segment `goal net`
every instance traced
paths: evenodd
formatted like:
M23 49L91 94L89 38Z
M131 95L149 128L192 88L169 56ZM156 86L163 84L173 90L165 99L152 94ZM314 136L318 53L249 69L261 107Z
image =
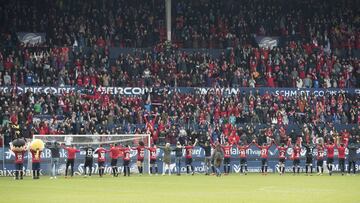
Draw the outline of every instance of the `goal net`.
M151 140L149 134L116 134L112 135L34 135L32 139L41 139L45 144L45 148L42 154L42 160L41 164L42 174L47 175L51 174L52 170L51 165L51 152L50 148L55 144L55 142L62 146L64 146L68 146L72 145L79 149L90 146L96 149L100 144L104 148L108 150L115 144L119 146L125 147L127 145L131 147L137 147L141 141L144 143L145 147L150 147ZM85 159L85 151L80 150L80 153L77 153L75 163L75 175L81 175L83 172L83 167ZM57 173L61 174L65 173L65 168L67 153L64 147L61 147L60 152L60 156L59 165ZM137 158L137 152L134 148L129 156L131 156L130 169L132 173L138 173L136 162ZM148 150L145 150L145 156L143 164L144 168L144 173L149 173L150 162ZM110 165L111 159L108 152L106 155L105 172L107 174L111 173L111 167ZM92 171L94 175L98 173L97 154L94 154L94 162ZM122 157L120 156L118 160L118 171L123 171ZM28 159L28 169L32 170L31 169L31 159Z

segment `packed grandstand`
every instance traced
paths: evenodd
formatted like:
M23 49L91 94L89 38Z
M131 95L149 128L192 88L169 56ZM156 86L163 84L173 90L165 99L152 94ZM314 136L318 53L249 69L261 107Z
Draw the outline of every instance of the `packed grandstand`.
M1 34L0 67L1 131L6 144L10 140L8 124L18 122L27 138L35 134L88 134L145 133L148 129L144 116L151 120L153 141L159 143L169 142L174 145L181 135L183 140L206 139L222 140L233 134L245 143L257 138L261 143L271 136L280 142L288 137L310 139L317 137L329 139L339 136L355 135L359 140L360 106L359 92L360 84L360 70L359 66L360 44L358 1L295 1L290 4L280 0L215 1L211 0L193 1L172 1L172 42L166 42L165 12L164 5L157 0L144 2L119 0L99 1L47 1L43 4L19 0L0 5L0 28ZM278 94L288 88L294 94ZM236 89L235 93L225 94L224 88L230 90ZM42 91L50 86L56 91ZM316 90L322 91L321 95L313 94ZM268 35L267 41L260 41ZM129 94L122 93L126 88ZM104 92L107 87L111 91Z

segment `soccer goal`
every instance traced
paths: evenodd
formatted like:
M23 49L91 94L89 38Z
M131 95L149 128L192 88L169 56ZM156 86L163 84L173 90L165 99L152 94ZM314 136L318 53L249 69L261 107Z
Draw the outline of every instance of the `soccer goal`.
M150 134L122 134L100 135L74 135L69 134L65 135L34 135L32 139L40 139L44 142L46 146L50 145L55 142L60 143L58 144L68 146L72 145L79 149L86 147L91 146L95 149L101 145L106 149L110 149L111 146L115 144L124 147L127 145L131 147L137 147L140 141L144 142L145 147L150 147L151 143ZM50 150L47 148L45 148L43 154L42 163L45 162L42 166L43 171L46 175L46 168L43 167L43 165L48 165L51 161ZM131 164L130 168L132 173L137 173L136 160L137 154L136 150L131 150ZM150 173L150 156L148 150L145 150L144 163L144 173ZM84 163L84 159L85 151L81 151L77 156L76 161L80 164ZM106 158L106 168L110 168L110 160L109 153L107 153ZM94 154L94 173L98 172L96 167L97 161L97 156L98 155ZM60 158L60 162L65 163L65 150L62 150L63 154L64 155ZM122 157L119 157L118 166L122 169ZM31 168L31 163L27 165Z

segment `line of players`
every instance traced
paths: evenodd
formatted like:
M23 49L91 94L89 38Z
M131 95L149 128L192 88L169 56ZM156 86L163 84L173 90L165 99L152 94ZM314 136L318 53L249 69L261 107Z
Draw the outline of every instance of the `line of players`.
M114 177L117 177L119 173L118 169L117 164L118 159L122 152L123 164L123 172L124 176L130 176L130 156L131 150L137 150L137 162L139 174L142 175L143 173L143 164L145 157L145 150L148 150L150 153L150 171L152 174L154 168L157 175L158 169L156 162L156 153L157 147L154 145L150 147L145 147L143 142L140 140L138 147L131 147L128 145L123 146L119 146L116 144L110 146L110 149L106 149L101 145L95 149L89 145L86 147L81 147L80 150L75 148L75 146L73 145L69 147L64 146L63 148L68 152L68 155L66 164L65 177L68 177L68 172L69 166L71 169L70 177L74 175L74 161L76 157L76 153L81 150L85 151L84 175L86 178L87 174L90 176L92 175L92 171L94 155L97 154L97 159L99 170L99 176L103 177L105 170L106 157L106 153L109 153L111 160L112 173Z
M129 175L130 150L137 150L137 162L139 174L143 174L144 151L149 149L150 155L150 173L158 174L157 159L157 149L155 145L149 148L145 147L141 141L139 146L130 148L129 146L121 147L114 145L108 150L101 147L95 150L91 147L82 148L86 151L85 165L85 174L88 167L91 175L91 171L93 156L96 152L98 155L99 174L101 177L104 173L105 157L105 152L110 152L111 164L114 176L118 175L117 166L117 159L122 150L124 154L123 158L124 176ZM269 144L259 145L254 141L248 145L236 145L239 151L240 163L240 173L247 174L247 149L253 144L260 149L261 165L261 172L263 175L267 175L269 149L274 143L278 151L279 165L279 174L282 175L285 173L285 163L288 148L292 148L292 154L290 158L293 162L293 173L300 173L300 156L302 148L301 144L292 145L290 141L286 144L278 144L273 141ZM322 144L320 143L316 145L304 144L306 151L306 165L305 170L306 174L313 174L313 150L317 148L316 159L316 167L318 175L322 175L324 171L323 165L325 158L325 149L327 153L327 160L326 162L329 175L332 175L334 160L334 150L336 147L338 151L339 167L343 176L345 172L345 151L348 146L342 143L338 145L331 142L327 144ZM196 140L193 146L191 142L186 146L183 146L178 143L174 150L177 157L181 158L183 149L185 149L185 159L187 174L194 174L194 168L192 165L192 151L198 142ZM204 144L199 144L205 151L205 157L206 175L210 175L210 166L212 169L213 174L215 171L211 154L211 148L214 148L216 144L210 144L207 142ZM224 157L223 163L225 176L230 172L230 162L232 145L227 142L224 146L222 146ZM64 147L68 151L70 163L65 164L67 170L70 164L73 169L73 156L74 148ZM349 162L349 167L348 172L349 174L352 166L355 174L355 160L350 159ZM177 174L180 175L181 159L176 159ZM168 169L170 175L170 169ZM74 151L78 152L79 150Z
M112 173L115 178L119 173L117 165L117 161L122 151L123 167L123 172L124 176L130 176L130 154L131 150L137 150L137 163L139 175L143 175L143 162L145 158L145 150L150 151L150 174L158 174L157 157L157 148L154 144L150 147L145 147L141 140L137 147L131 147L127 145L123 146L113 145L108 149L103 148L101 144L96 150L90 145L78 149L73 145L68 147L64 145L61 146L67 151L67 159L66 164L65 177L68 177L68 169L71 168L70 176L74 176L74 163L76 158L76 154L81 150L85 151L84 176L91 176L93 164L94 154L97 154L97 158L99 170L99 175L101 178L104 174L106 159L106 153L109 153L111 160ZM254 141L248 145L243 144L235 145L239 149L240 167L240 173L247 175L247 150L252 144L260 149L261 167L261 174L267 175L269 148L274 144L278 150L279 166L278 170L280 175L285 174L285 163L288 148L292 148L292 154L290 158L293 162L293 173L300 173L300 156L302 148L301 144L292 145L290 141L286 144L278 144L273 141L269 144L265 143L261 145ZM308 144L304 144L306 151L306 165L305 170L306 174L313 174L313 150L316 149L316 167L318 175L322 175L324 171L323 164L325 157L325 149L327 153L327 160L326 162L329 175L332 175L334 159L334 150L336 147L338 151L339 167L343 176L345 172L345 151L348 146L342 143L338 144L331 143L314 145ZM192 164L192 150L198 143L197 139L193 145L190 141L185 147L179 144L170 151L175 151L175 158L177 173L179 176L181 169L182 152L185 148L185 159L187 174L194 174L194 168ZM220 143L211 143L207 142L204 144L198 144L205 150L205 175L209 175L211 167L213 175L215 172L214 161L211 153L213 148ZM224 145L221 145L224 157L223 162L225 176L230 173L230 165L231 151L234 146L228 142ZM17 173L21 175L24 158L24 154L26 150L22 152L15 152L15 162ZM40 160L39 156L34 156L34 152L30 152L33 154L32 159L34 177L39 177L40 164ZM348 174L353 167L353 174L356 171L355 164L356 159L350 157L348 161L349 163ZM170 176L171 172L169 162L167 168ZM163 176L166 170L164 166Z

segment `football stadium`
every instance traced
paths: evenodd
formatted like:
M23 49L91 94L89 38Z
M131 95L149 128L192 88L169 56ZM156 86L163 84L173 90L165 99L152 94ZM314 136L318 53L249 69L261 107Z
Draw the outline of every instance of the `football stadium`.
M284 202L305 203L340 202L359 203L360 178L357 174L359 170L360 136L360 0L34 0L0 0L0 203L25 202L213 202Z

